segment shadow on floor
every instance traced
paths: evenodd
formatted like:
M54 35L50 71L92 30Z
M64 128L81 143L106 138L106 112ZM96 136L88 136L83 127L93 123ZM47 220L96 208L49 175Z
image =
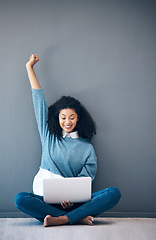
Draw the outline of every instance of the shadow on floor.
M21 220L21 223L19 220L17 223L15 219L15 222L14 222L10 225L15 226L41 226L44 224L36 220L32 221L33 220L25 221Z
M98 218L98 221L95 217L94 225L111 225L115 223L111 221L112 222L108 221L105 221L101 219Z

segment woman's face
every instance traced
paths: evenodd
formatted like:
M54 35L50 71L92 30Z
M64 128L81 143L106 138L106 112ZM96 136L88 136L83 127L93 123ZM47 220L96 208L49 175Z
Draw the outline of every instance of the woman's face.
M69 133L73 131L75 128L77 124L78 120L78 116L74 109L70 109L68 108L66 109L62 109L59 114L59 122L60 126L64 131Z

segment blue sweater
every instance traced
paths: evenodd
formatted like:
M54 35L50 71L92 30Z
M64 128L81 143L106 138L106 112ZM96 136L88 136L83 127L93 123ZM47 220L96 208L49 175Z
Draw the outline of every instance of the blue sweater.
M42 145L42 151L41 168L48 170L54 174L58 174L64 177L81 177L85 176L86 177L90 176L93 180L95 176L96 172L97 164L97 160L93 146L89 142L82 138L73 139L69 137L62 138L60 140L52 135L49 139L49 133L47 121L48 117L48 108L42 89L36 90L38 89L32 89L32 94L35 113L39 132Z

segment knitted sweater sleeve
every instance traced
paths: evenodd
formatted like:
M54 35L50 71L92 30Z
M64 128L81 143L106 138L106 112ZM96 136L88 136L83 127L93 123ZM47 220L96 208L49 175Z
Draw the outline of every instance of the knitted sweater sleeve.
M94 179L96 174L97 166L97 156L96 158L95 152L93 148L94 147L92 147L89 153L88 158L87 158L85 163L80 172L78 175L78 177L91 177L93 182Z
M34 108L37 124L41 140L41 143L44 140L47 134L48 130L48 125L47 121L48 117L48 107L43 93L42 89L32 89L32 95Z

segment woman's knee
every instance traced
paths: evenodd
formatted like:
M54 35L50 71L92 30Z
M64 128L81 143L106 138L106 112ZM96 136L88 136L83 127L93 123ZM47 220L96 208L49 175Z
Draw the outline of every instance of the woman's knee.
M118 202L119 201L121 197L121 193L119 189L115 187L109 187L108 189L111 194L114 201Z
M16 207L20 209L21 207L22 205L23 207L24 201L25 200L27 196L29 196L30 193L26 192L22 192L18 193L15 197L14 200Z

